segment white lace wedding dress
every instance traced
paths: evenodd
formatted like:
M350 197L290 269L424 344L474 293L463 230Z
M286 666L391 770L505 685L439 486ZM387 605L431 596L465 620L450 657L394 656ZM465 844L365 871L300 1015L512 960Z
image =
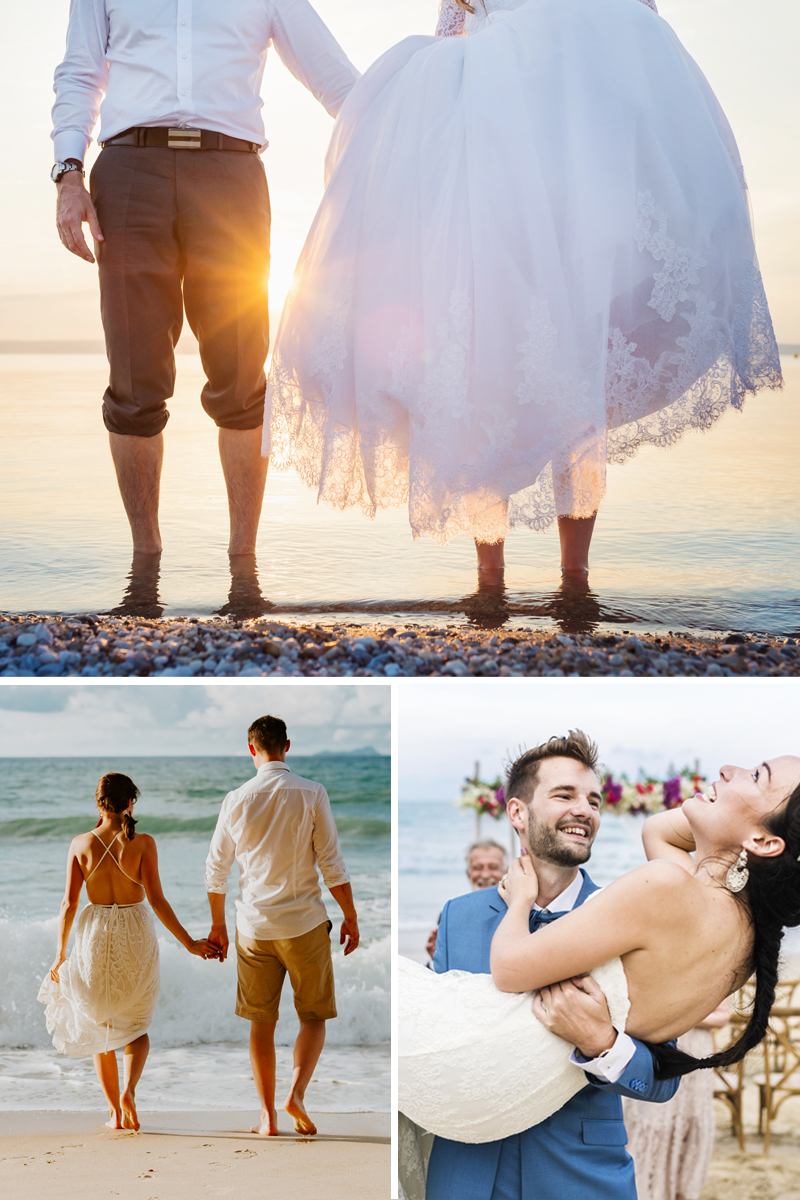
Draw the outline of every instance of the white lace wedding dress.
M573 1047L550 1032L531 1012L532 993L511 994L498 991L490 976L456 971L437 974L403 957L398 959L398 1064L399 1164L403 1195L409 1200L424 1200L425 1132L467 1143L483 1143L514 1135L548 1118L586 1085L584 1072L569 1061ZM591 972L606 996L613 1024L623 1031L630 1007L624 969L619 957Z
M277 468L293 466L322 499L342 508L359 503L367 512L408 501L412 531L442 543L463 532L489 542L505 536L507 526L546 527L556 515L589 516L604 494L606 461L623 462L645 442L668 447L690 428L708 429L729 407L740 408L747 392L781 385L779 358L755 253L742 166L730 127L702 73L649 0L475 0L475 16L443 0L438 37L410 36L383 55L356 84L337 120L326 163L327 190L305 245L278 332L266 400L264 448Z
M59 970L59 982L52 981L48 974L41 986L37 999L44 1004L47 1028L58 1051L71 1056L87 1056L121 1048L146 1032L151 1024L160 987L158 942L151 912L145 901L131 905L87 905L78 916L72 953Z

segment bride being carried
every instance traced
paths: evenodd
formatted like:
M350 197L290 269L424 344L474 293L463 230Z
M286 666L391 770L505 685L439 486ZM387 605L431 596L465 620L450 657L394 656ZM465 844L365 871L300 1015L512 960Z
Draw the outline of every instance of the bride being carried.
M434 973L400 960L399 1091L407 1192L414 1194L414 1125L436 1134L428 1172L427 1200L447 1200L458 1193L457 1173L491 1175L486 1197L507 1165L509 1142L531 1143L530 1160L577 1190L589 1188L593 1197L636 1195L616 1092L642 1099L667 1099L678 1076L696 1068L737 1063L763 1037L774 994L783 926L800 924L800 758L777 757L751 769L723 766L717 782L676 809L648 818L643 836L649 862L599 892L578 866L587 860L599 825L601 797L596 772L596 748L578 731L530 751L512 765L506 790L509 818L521 836L522 850L500 890L488 889L449 902L441 918ZM726 1052L698 1061L671 1044L756 972L754 1011L740 1039ZM578 1158L568 1152L570 1140L604 1148L599 1176L588 1151ZM466 1194L480 1200L482 1185Z

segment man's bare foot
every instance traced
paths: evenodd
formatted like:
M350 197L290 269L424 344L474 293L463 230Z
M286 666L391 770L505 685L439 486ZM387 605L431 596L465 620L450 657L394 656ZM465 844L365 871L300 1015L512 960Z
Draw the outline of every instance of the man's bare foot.
M130 1129L138 1131L140 1127L133 1092L125 1092L121 1098L121 1105L123 1117L122 1127L126 1129Z
M113 1129L123 1129L122 1112L112 1112L109 1120L104 1123L106 1128Z
M290 1095L286 1102L284 1107L286 1112L293 1118L296 1132L306 1136L315 1135L317 1131L316 1127L309 1117L302 1102Z
M279 1131L277 1121L277 1111L274 1109L270 1110L262 1109L262 1119L259 1127L251 1127L251 1132L264 1136L279 1136Z

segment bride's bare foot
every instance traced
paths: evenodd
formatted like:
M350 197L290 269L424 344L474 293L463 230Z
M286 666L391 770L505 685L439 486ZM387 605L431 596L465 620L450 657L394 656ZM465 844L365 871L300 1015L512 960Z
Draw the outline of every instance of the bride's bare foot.
M293 1118L296 1132L308 1136L315 1135L317 1131L316 1127L308 1115L301 1100L290 1094L284 1106L286 1112Z
M269 1110L262 1108L262 1119L259 1126L251 1128L251 1132L264 1136L278 1136L279 1132L277 1121L277 1112L275 1109Z
M477 555L477 563L479 572L500 574L499 582L502 582L502 573L504 569L504 541L492 543L479 542L476 538L475 543Z
M104 1123L105 1127L112 1129L122 1129L123 1127L122 1113L118 1111L112 1111L110 1118L107 1122Z
M123 1128L138 1131L140 1127L133 1092L124 1092L121 1098L121 1104L123 1120L122 1125Z

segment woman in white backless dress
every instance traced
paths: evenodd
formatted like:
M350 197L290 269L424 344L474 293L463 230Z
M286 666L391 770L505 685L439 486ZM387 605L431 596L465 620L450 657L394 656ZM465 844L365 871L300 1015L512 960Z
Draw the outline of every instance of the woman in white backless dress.
M45 1006L46 1025L58 1052L73 1056L91 1056L109 1106L109 1127L139 1129L134 1093L150 1050L148 1034L160 987L158 941L148 900L161 921L191 953L204 958L217 957L218 951L206 941L194 941L178 920L161 891L155 842L149 835L136 835L132 807L139 792L126 775L111 773L100 778L95 797L101 817L96 828L72 840L68 859L66 892L60 915L57 956L37 996ZM67 959L67 944L84 882L90 902L79 915L72 952ZM120 1096L116 1049L124 1048L124 1090Z
M533 1017L530 993L590 972L606 996L613 1025L650 1045L660 1078L679 1076L702 1067L731 1066L758 1044L765 1032L774 995L783 928L800 924L800 758L786 756L751 770L725 766L708 792L647 820L644 837L649 863L591 896L587 902L531 936L527 921L539 888L530 856L515 860L501 894L509 907L490 947L492 976L453 970L439 975L404 958L398 960L398 1094L401 1179L408 1200L424 1195L423 1131L468 1144L499 1140L541 1123L587 1084L584 1073L570 1061L571 1048ZM752 1016L740 1039L724 1052L702 1060L664 1043L691 1029L754 972L757 982Z
M342 508L358 504L368 513L407 501L412 532L443 544L460 533L476 538L479 566L501 567L503 541L510 527L544 528L559 518L563 569L583 572L608 462L623 462L645 443L669 447L690 428L706 429L759 388L781 387L779 358L754 247L743 169L729 124L702 73L650 0L473 0L441 0L438 37L410 36L386 52L354 87L338 118L326 160L326 192L303 250L277 335L266 397L264 449L277 469L293 466L322 499Z

